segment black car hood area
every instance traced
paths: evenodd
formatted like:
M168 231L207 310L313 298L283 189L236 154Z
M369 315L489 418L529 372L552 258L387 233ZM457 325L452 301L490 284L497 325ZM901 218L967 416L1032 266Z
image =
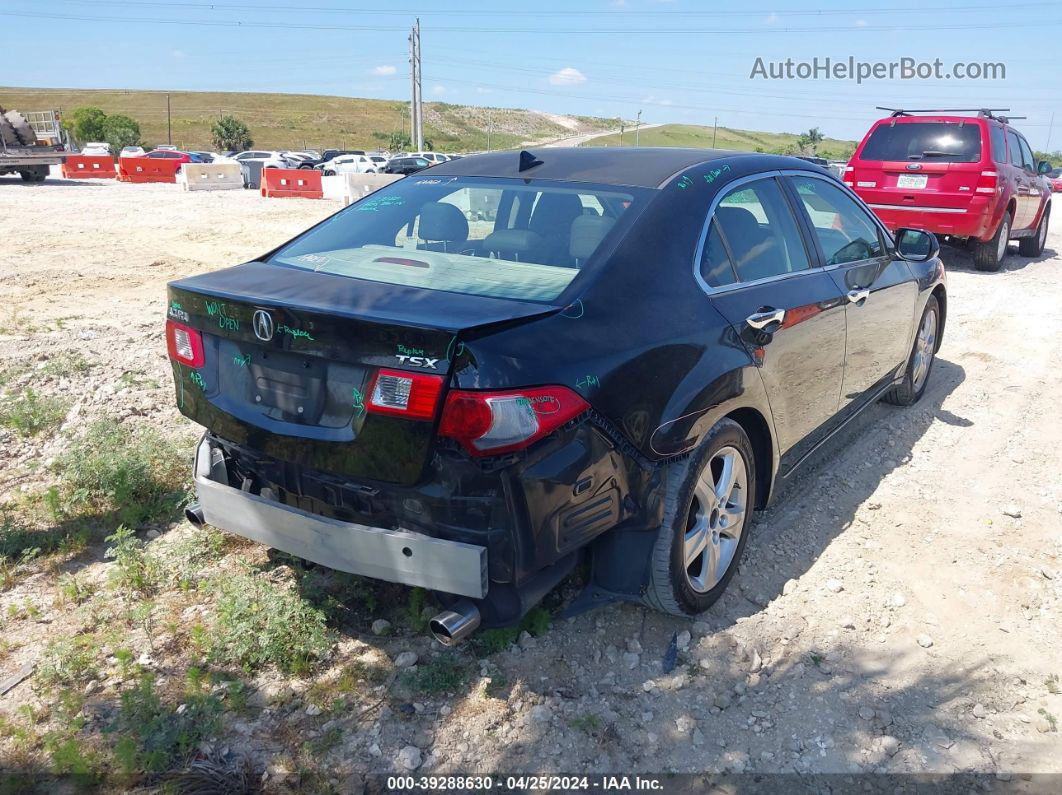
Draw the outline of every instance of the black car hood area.
M259 303L314 311L336 316L399 324L408 327L440 330L454 333L475 327L535 317L558 311L560 306L410 287L323 273L273 263L251 262L242 265L174 281L169 286L246 303Z

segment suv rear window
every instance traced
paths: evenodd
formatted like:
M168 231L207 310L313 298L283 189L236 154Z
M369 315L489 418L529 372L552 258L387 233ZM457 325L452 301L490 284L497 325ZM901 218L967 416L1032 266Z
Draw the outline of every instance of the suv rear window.
M560 296L615 226L649 190L577 183L422 176L418 174L375 192L307 232L277 252L269 261L310 270L399 285L520 300L550 301Z
M862 160L884 161L927 160L947 162L978 162L981 157L981 125L971 123L965 124L937 122L909 122L911 123L881 124L876 128L864 146L861 156Z

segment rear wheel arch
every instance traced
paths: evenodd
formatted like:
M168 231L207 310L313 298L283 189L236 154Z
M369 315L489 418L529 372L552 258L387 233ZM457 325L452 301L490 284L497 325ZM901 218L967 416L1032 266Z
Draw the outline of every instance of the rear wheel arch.
M771 495L775 471L774 460L774 442L768 421L758 410L749 407L732 410L726 417L738 423L747 435L751 443L755 460L756 486L756 503L754 507L758 510L766 507Z

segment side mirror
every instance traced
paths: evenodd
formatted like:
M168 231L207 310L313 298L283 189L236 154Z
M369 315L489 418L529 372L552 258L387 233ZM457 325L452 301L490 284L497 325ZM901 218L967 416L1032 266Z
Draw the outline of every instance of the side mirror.
M1052 170L1052 164L1047 161L1039 161L1037 168L1037 174L1044 175L1048 173Z
M901 228L896 231L895 236L897 250L904 259L913 262L925 262L938 256L940 249L939 242L933 233L923 230L907 228Z

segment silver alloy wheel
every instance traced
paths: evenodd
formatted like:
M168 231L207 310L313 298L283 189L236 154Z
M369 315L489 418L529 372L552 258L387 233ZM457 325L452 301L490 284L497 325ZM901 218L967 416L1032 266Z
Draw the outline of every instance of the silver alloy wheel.
M935 351L935 342L937 326L937 313L933 311L927 311L919 329L914 352L914 360L912 370L912 385L916 393L920 390L928 375Z
M1009 224L1009 218L1005 218L1003 221L1003 227L1000 233L999 242L997 246L997 261L1002 261L1005 257L1009 239L1009 233L1010 229Z
M684 537L683 558L687 581L692 589L699 593L708 592L721 581L734 560L744 525L748 491L747 471L743 457L734 447L726 446L716 452L702 470L695 487Z

